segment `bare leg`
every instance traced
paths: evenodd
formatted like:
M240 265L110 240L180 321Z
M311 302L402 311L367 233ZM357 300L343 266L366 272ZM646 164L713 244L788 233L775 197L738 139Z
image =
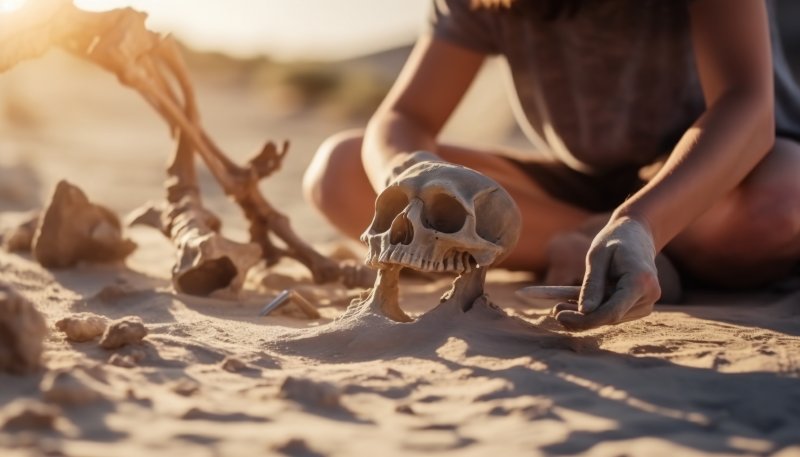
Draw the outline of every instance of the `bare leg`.
M699 279L723 286L737 287L758 285L786 274L800 259L800 144L788 139L778 138L772 151L756 168L739 187L723 200L718 203L668 245L668 253L685 269Z
M446 160L472 168L485 174L497 181L508 191L518 204L522 213L523 225L522 235L515 250L501 265L507 268L543 272L547 265L546 245L556 233L575 230L585 223L592 213L556 200L547 194L523 172L495 153L449 145L439 145L437 153ZM348 236L357 239L370 223L374 210L375 192L370 185L362 165L360 156L362 136L362 131L347 131L332 137L323 144L309 166L304 179L305 197L326 216L331 223Z

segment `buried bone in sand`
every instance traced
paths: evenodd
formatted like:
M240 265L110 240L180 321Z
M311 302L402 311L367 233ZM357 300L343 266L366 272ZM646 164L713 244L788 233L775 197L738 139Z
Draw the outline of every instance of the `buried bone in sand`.
M351 236L364 235L364 243L346 243L303 199L302 178L314 150L331 134L364 121L340 118L322 105L305 105L294 88L330 90L334 69L309 79L310 67L208 56L183 47L170 55L171 40L154 40L127 68L147 68L148 99L119 85L116 77L69 54L56 52L22 62L0 75L0 178L0 201L0 228L4 248L0 252L0 355L0 455L239 455L556 455L560 454L637 455L794 455L800 423L798 291L790 280L747 292L685 289L686 303L664 302L643 319L576 333L567 331L549 312L557 303L578 306L576 287L517 290L541 284L541 276L497 268L525 230L526 213L508 199L519 189L426 153L410 154L363 206L356 191L337 210L348 218L352 206L367 214ZM132 38L150 36L134 13L72 16L120 21L93 39L99 56ZM37 230L51 248L70 255L69 265L42 264L34 252ZM405 51L346 64L336 72L401 65ZM453 137L465 142L496 118L482 105L472 123ZM289 154L280 144L262 148L264 136L292 140ZM261 317L259 313L285 290L287 299ZM347 94L362 94L371 84L360 78ZM289 224L293 234L320 257L309 254L284 230ZM349 192L350 176L341 175L338 185ZM235 184L219 187L217 175ZM63 216L40 219L48 210ZM337 100L335 92L315 100Z

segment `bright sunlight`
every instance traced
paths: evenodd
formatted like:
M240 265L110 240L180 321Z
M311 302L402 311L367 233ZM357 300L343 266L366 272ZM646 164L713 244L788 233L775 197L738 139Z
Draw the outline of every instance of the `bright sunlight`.
M6 13L14 11L19 9L25 4L26 0L0 0L0 13Z

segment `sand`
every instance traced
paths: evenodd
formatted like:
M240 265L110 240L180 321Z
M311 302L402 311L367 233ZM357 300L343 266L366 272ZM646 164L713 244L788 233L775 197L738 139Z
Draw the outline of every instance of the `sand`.
M800 288L787 282L782 288L727 294L692 291L686 304L657 306L655 314L639 321L577 334L566 333L543 310L518 301L513 292L537 279L525 274L490 271L487 290L497 309L483 305L466 314L439 315L409 324L391 323L373 315L348 327L332 322L363 291L312 285L304 268L289 261L251 274L240 301L192 297L173 293L168 279L173 247L157 231L137 227L126 232L139 246L125 264L85 265L63 270L45 270L29 256L0 252L0 280L31 301L45 317L49 328L41 371L23 376L0 375L0 456L54 455L77 456L423 455L446 454L458 455L800 455ZM111 76L56 55L0 76L0 227L12 224L48 195L59 178L78 184L92 199L122 214L161 194L162 166L172 145L162 124L135 95L118 87ZM232 74L195 71L202 111L210 131L235 158L244 159L268 137L295 141L284 169L262 186L268 198L290 216L299 233L325 252L350 248L301 200L299 179L314 149L327 134L360 124L360 120L331 118L315 112L286 115ZM76 313L94 313L110 321L138 316L148 331L142 342L104 350L97 339L71 343L55 323ZM451 278L406 278L402 282L401 306L414 317L432 309ZM322 318L311 322L292 310L258 318L259 308L289 285L319 307ZM243 222L203 172L210 208L220 214L230 236L243 238Z

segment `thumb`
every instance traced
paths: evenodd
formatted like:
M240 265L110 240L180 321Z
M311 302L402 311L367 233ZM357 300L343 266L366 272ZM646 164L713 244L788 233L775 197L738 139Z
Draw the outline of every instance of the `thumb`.
M587 257L587 265L579 299L579 312L586 314L592 312L598 308L602 302L604 295L606 283L606 277L612 253L612 249L604 248L596 251L591 251Z

